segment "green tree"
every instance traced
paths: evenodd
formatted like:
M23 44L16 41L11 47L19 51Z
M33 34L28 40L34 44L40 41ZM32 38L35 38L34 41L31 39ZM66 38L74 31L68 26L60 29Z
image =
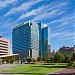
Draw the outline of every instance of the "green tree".
M40 57L37 57L37 61L42 61L42 57L38 56Z
M27 61L26 60L25 56L23 59L23 62Z
M65 60L64 61L65 63L69 63L71 60L71 58L72 56L68 54L65 54L67 55L63 55L65 56Z
M75 51L72 55L71 61L75 61Z
M51 56L50 58L50 62L53 63L54 63L54 56Z
M31 61L34 63L36 63L36 59L32 58Z
M25 60L29 63L33 60L31 59L33 58L29 57Z
M63 56L65 55L59 52L57 52L57 54L56 52L54 56L54 60L57 64L58 63L59 66L59 63L64 61L65 57Z
M47 60L51 57L47 54L46 54L43 59L46 63L47 61Z

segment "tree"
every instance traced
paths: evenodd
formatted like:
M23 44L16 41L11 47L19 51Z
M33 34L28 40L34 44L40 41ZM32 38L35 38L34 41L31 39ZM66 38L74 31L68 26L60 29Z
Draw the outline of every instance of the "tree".
M43 59L46 63L47 61L47 60L51 57L47 54L46 54Z
M66 58L64 58L64 54L63 54L59 52L57 52L57 54L56 52L54 56L54 60L57 64L58 62L58 66L60 62L64 62L62 61Z
M37 61L42 61L42 57L38 56L40 57L37 57Z
M26 60L25 56L23 59L23 62L27 61Z
M33 58L29 57L25 60L29 63L33 60L31 59Z
M65 57L65 58L64 62L69 63L70 63L71 59L72 56L68 54L64 55Z
M34 63L36 63L36 59L32 58L31 61Z
M50 58L50 62L53 63L54 63L54 56L51 56Z
M72 55L71 61L75 61L75 51Z

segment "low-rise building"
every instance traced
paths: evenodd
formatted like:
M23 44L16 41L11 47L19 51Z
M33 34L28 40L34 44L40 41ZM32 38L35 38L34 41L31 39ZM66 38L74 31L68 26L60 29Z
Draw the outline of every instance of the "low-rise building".
M8 55L9 54L10 56L10 40L8 40L1 37L3 36L0 36L0 56L3 55Z
M61 47L58 51L64 54L70 54L74 52L75 52L75 46L73 47L68 47L62 46L64 47Z

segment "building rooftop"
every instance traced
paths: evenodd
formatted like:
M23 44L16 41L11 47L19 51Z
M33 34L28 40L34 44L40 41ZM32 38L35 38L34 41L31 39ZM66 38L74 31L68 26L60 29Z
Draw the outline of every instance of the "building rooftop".
M30 22L30 20L26 22L24 22L22 23L13 27L13 29L21 26L25 24Z
M75 48L73 47L68 47L64 46L59 49L60 50L67 50Z
M13 54L11 55L1 55L0 58L12 57L20 55L18 54Z

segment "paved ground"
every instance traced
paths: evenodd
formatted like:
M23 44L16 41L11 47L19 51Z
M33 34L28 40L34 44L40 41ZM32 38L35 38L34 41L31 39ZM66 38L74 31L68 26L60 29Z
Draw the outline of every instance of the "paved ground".
M14 67L18 66L18 64L3 64L1 65L0 66L0 70L8 70Z
M8 70L20 65L16 64L3 64L1 65L0 66L0 70ZM0 75L22 75L20 74L16 74L4 73L0 72Z
M60 71L58 71L52 74L47 74L50 75L75 75L75 69L64 69Z

